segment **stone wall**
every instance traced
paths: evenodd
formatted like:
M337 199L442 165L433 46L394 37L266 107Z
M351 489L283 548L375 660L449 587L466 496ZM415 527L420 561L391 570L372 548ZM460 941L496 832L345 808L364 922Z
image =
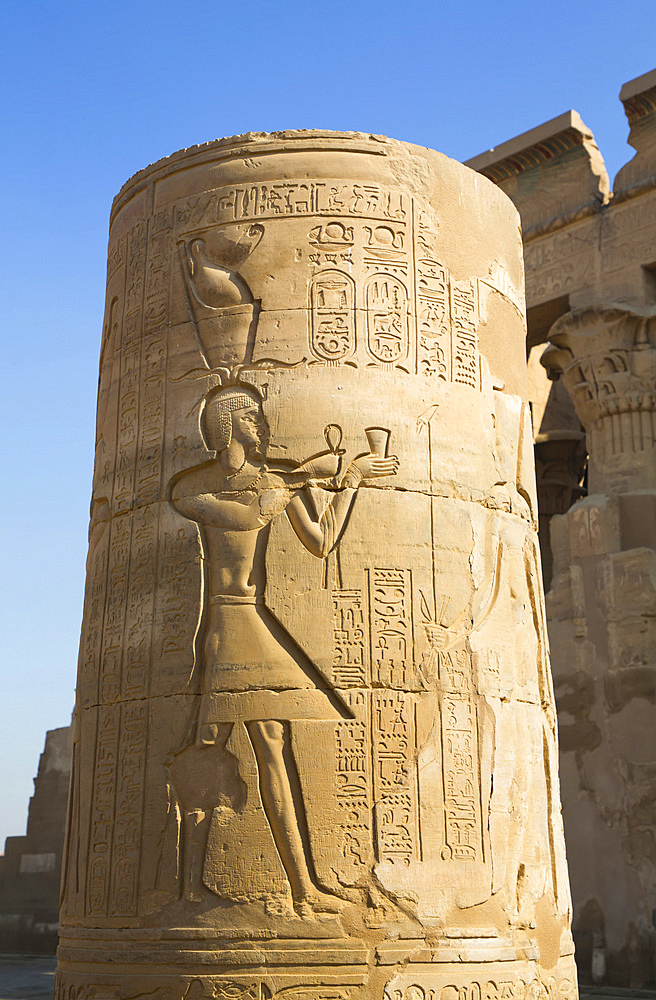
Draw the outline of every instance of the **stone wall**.
M72 726L47 731L44 750L40 757L33 796L30 801L26 835L6 838L4 856L0 856L0 952L41 953L55 953L57 941L60 877L72 753Z
M552 660L559 716L563 810L575 915L574 930L580 979L634 987L655 981L656 851L656 266L656 70L626 84L621 91L635 156L617 175L612 190L594 136L573 110L468 162L499 185L515 201L522 219L526 269L529 362L544 569L551 588L547 599Z

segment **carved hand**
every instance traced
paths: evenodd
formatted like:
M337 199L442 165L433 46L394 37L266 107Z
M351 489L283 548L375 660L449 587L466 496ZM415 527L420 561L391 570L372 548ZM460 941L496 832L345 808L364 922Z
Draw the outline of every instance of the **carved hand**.
M439 623L426 623L424 626L429 643L432 649L442 651L447 651L453 647L466 633L466 629L454 630Z
M378 478L397 474L399 465L399 461L397 457L393 456L382 458L372 453L368 453L355 459L350 465L345 476L345 480L350 479L358 480Z

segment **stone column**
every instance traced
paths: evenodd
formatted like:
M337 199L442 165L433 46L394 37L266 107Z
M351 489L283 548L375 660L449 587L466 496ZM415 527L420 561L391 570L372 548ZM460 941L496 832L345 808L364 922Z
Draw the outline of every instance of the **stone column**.
M656 497L656 317L613 306L589 308L565 315L552 328L544 362L553 377L562 377L586 431L589 455L588 496L552 522L554 576L549 598L549 619L561 738L564 813L574 898L578 901L574 930L579 968L586 979L637 986L652 980L655 955L652 913L656 881L654 874L656 775Z
M565 513L575 501L587 492L581 485L586 467L585 433L564 428L540 432L536 435L534 448L539 515L539 532L544 584L547 591L551 583L553 567L550 539L550 525L553 515Z
M131 178L113 204L99 395L97 449L76 715L75 753L56 1000L270 1000L454 1000L519 1000L541 996L569 1000L576 996L558 787L556 731L540 574L530 416L526 400L521 248L516 211L503 193L468 169L432 151L369 135L294 132L231 138L177 153Z

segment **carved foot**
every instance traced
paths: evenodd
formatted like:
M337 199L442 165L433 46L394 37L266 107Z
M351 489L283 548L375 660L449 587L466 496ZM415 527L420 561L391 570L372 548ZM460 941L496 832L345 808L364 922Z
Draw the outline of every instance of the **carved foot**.
M294 914L294 912L289 903L284 897L269 897L264 902L264 911L269 916L287 917Z
M312 918L317 913L338 913L345 904L345 901L331 894L323 892L317 889L307 894L300 900L293 905L299 917L306 919Z
M184 894L184 899L189 902L201 902L205 899L207 894L197 889L187 889Z

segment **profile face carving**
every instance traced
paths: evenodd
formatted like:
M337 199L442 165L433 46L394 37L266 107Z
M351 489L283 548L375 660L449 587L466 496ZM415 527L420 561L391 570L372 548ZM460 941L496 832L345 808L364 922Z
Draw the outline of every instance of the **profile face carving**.
M209 449L219 453L225 450L233 440L239 442L247 452L266 444L268 436L268 426L262 410L261 399L254 389L240 387L219 388L209 395L201 420L201 430L206 444Z

